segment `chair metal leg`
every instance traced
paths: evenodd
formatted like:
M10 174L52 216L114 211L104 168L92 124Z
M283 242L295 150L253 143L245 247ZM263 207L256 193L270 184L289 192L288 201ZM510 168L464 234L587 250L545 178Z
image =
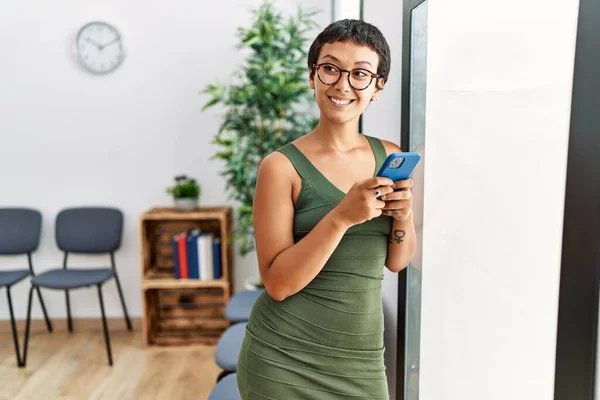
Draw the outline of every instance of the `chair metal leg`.
M32 303L34 286L32 286L29 291L28 306L26 326L24 344L23 357L21 367L25 367L27 358L28 350L28 345L30 332L31 316Z
M14 316L12 301L10 290L10 286L7 286L7 295L9 310L11 321L11 325L13 337L14 347L15 345L15 351L17 362L18 367L23 367L20 355L20 349L17 330L16 324Z
M70 306L70 302L69 291L67 290L65 290L66 300L67 319L68 331L71 332L72 332L72 322Z
M113 365L111 348L109 334L107 324L104 307L103 300L101 285L97 285L98 293L101 311L102 315L102 319L107 353L109 364L111 366Z
M53 332L53 328L50 320L47 313L44 302L42 297L41 292L39 287L36 287L36 291L41 305L42 310L45 320L48 332Z
M129 331L132 331L132 326L127 310L123 294L118 276L115 271L114 275L116 282L118 291L123 310L126 323L127 327Z
M216 381L217 383L225 377L229 375L234 372L230 371L222 370L219 374Z

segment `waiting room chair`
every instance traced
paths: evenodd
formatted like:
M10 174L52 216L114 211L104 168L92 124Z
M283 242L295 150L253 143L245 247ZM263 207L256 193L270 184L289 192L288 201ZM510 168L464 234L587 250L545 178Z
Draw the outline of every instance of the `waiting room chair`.
M234 373L224 378L220 381L217 384L212 390L207 400L241 400L241 395L240 395L237 383L237 375Z
M0 255L27 255L28 263L28 268L22 268L0 271L0 288L6 287L9 311L14 344L18 367L22 366L22 361L20 355L20 349L13 308L11 293L11 286L34 274L32 259L32 253L38 248L42 222L42 217L39 211L27 208L0 208ZM52 326L47 314L45 306L39 288L36 291L38 295L48 331L52 333Z
M51 269L36 276L30 281L32 285L29 294L25 340L22 365L26 364L31 318L32 292L41 288L65 290L68 325L68 330L72 332L72 323L69 296L69 290L95 286L97 287L108 361L109 365L113 366L111 347L104 306L102 291L102 285L109 280L114 277L120 298L128 331L133 329L129 318L117 272L113 253L120 247L123 224L123 215L121 211L115 208L93 207L65 208L57 215L55 232L57 245L64 253L63 264L62 268ZM109 253L111 263L110 267L100 268L67 268L67 260L69 253L88 254L96 254Z
M215 362L222 370L217 379L217 383L226 376L232 373L236 372L238 358L242 345L245 334L247 323L238 323L227 328L219 340L216 347L215 354Z
M234 294L228 303L225 309L225 318L233 324L226 329L217 344L215 355L216 364L222 369L217 378L217 382L236 371L237 364L237 360L245 334L245 329L253 307L258 297L263 293L264 289L256 290L244 290Z
M257 299L264 290L265 289L259 289L257 290L244 290L236 293L232 296L225 309L225 318L232 323L246 322L249 319L251 311Z

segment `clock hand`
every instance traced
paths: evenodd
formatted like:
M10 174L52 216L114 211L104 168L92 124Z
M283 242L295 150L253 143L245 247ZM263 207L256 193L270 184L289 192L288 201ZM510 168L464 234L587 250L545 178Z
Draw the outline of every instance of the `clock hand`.
M101 50L102 50L103 46L99 44L90 38L88 37L86 37L86 41L90 42L91 43L96 47Z
M112 40L108 42L103 44L102 47L104 48L109 46L110 45L119 41L119 37L117 37Z

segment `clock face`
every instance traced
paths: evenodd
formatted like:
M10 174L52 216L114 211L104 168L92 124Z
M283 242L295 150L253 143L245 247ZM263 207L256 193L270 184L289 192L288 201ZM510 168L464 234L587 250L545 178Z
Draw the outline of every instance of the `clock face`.
M109 24L102 22L90 22L82 27L78 33L75 42L75 51L80 62L85 68L91 72L99 74L105 74L111 72L121 64L124 58L125 53L121 36L118 30Z

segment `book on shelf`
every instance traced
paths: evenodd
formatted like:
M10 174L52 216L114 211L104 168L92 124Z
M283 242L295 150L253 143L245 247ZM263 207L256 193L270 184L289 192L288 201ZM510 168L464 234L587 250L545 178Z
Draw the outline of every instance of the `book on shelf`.
M212 232L208 231L204 232L199 229L178 233L173 239L174 278L179 279L190 279L207 280L220 279L222 275L221 244L221 239Z

